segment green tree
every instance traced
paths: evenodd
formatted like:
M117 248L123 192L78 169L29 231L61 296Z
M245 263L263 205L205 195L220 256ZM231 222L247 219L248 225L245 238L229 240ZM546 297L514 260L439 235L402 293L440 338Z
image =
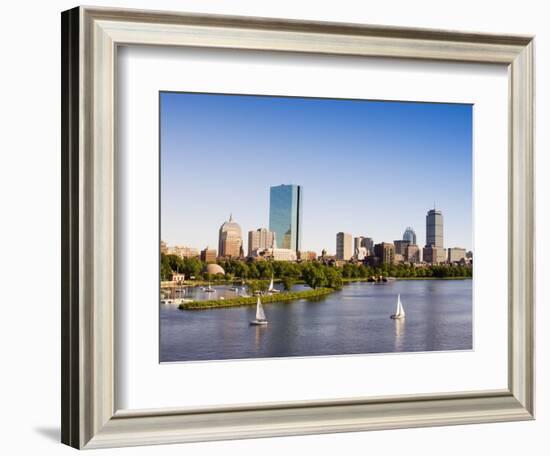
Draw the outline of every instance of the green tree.
M343 285L342 275L340 271L335 268L327 267L324 272L326 280L326 284L329 288L338 289L342 289Z
M285 276L282 278L282 282L285 290L287 291L291 290L291 289L295 282L295 279L290 276Z

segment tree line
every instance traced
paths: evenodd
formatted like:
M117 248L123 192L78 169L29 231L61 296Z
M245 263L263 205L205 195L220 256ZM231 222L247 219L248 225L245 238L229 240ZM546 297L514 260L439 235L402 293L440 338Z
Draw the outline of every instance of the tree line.
M341 267L334 266L315 261L297 263L278 261L245 262L240 260L220 260L216 262L225 270L226 275L212 275L205 272L206 263L197 258L182 258L176 255L168 255L161 253L161 280L171 280L174 272L184 273L188 280L191 276L201 280L214 281L232 281L236 279L245 280L250 284L257 280L258 290L267 287L266 282L273 277L281 281L286 289L290 289L295 282L302 281L312 288L321 288L325 287L337 289L341 288L345 279L366 279L377 276L404 278L432 278L472 277L472 268L465 265L446 265L416 266L405 264L385 264L374 267L362 264L346 263Z

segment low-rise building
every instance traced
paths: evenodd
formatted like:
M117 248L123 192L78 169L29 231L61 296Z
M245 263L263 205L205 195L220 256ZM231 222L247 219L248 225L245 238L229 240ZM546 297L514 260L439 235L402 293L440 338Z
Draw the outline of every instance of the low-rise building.
M434 245L430 245L423 248L423 262L431 264L440 264L446 262L446 250L442 247L437 247Z
M217 257L217 250L215 249L211 249L207 246L206 248L202 250L200 255L201 261L206 262L215 262Z
M466 249L457 247L453 247L448 249L448 255L447 259L449 263L455 263L464 262L466 258Z
M181 273L173 273L172 276L172 282L181 283L185 281L185 274Z
M271 259L275 261L297 261L297 256L296 251L291 249L275 248L268 249L256 249L251 252L250 257L254 259L264 258L265 259Z
M316 260L317 257L316 252L312 251L299 251L298 254L298 259L302 261L312 261Z
M406 252L406 247L412 243L408 240L395 240L393 244L394 244L395 248L395 253L398 254L403 255L405 258Z
M406 246L405 255L405 261L406 261L413 264L420 263L421 260L420 255L420 248L416 245L410 244Z
M386 264L393 264L395 260L395 248L393 243L381 242L383 243L375 244L374 248L374 252L375 256L379 258L381 263Z
M200 254L198 249L190 247L182 246L174 246L172 247L167 247L166 252L167 254L171 254L179 256L182 258L188 258L199 257Z

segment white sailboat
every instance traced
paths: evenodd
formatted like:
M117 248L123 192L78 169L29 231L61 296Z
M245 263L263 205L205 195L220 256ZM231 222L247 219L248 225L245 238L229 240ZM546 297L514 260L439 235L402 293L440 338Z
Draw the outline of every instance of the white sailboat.
M273 274L271 280L268 290L268 292L272 294L274 293L278 293L281 291L274 288L274 279Z
M210 292L215 292L216 290L212 288L210 283L209 282L208 287L207 287L203 290L206 292L212 293Z
M390 316L392 317L389 318L396 319L400 319L405 318L405 312L400 298L400 294L398 294L397 302L396 313Z
M267 325L268 324L261 301L260 295L258 295L257 298L256 319L251 321L250 320L250 325L259 326Z

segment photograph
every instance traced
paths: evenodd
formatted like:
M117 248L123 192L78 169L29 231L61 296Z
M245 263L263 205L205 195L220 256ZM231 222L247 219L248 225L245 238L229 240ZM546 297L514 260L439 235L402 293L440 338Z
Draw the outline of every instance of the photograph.
M473 245L472 216L473 106L469 104L160 91L159 96L160 194L160 231L159 362L173 362L473 350Z

